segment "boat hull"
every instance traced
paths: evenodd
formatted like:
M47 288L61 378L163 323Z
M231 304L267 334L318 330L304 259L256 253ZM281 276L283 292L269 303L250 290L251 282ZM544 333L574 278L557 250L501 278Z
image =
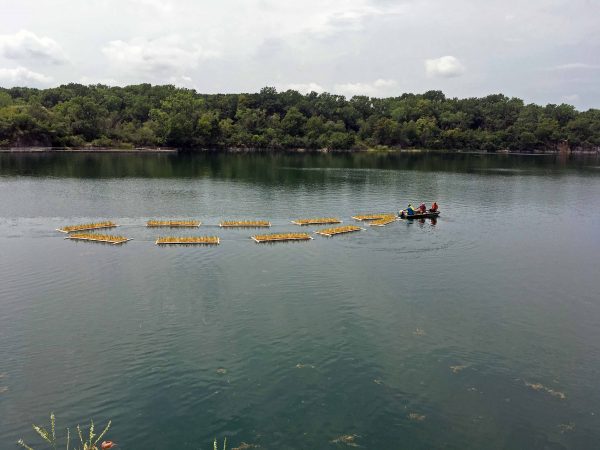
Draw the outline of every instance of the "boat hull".
M407 219L411 220L418 219L435 218L439 217L440 213L439 211L435 212L428 212L424 214L421 214L407 215L402 212L399 213L399 217L402 219Z

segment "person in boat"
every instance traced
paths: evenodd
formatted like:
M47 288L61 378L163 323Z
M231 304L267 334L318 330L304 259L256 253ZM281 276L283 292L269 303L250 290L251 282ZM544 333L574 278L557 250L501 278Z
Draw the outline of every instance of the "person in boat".
M418 209L418 213L423 214L425 214L427 212L427 208L425 204L426 203L421 203Z
M415 213L415 211L412 205L413 204L409 204L407 208L408 209L402 210L399 212L399 216L400 218L404 218L408 216L413 216Z
M434 213L438 211L438 207L437 202L433 202L431 208L430 207L429 212Z

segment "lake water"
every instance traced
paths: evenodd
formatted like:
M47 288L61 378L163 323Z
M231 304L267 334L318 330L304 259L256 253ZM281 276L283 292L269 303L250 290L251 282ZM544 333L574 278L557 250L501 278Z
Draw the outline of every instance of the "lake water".
M0 154L0 447L10 449L19 437L37 444L30 423L47 423L48 412L55 411L60 429L93 419L98 424L114 420L109 436L124 449L210 449L214 437L234 448L245 442L266 449L331 449L358 446L365 449L600 449L600 159L547 156L414 154L300 155L220 155ZM355 214L397 210L408 202L438 201L442 215L436 224L401 221L357 233L299 243L255 244L249 237L254 230L224 230L215 226L223 219L267 219L273 223L272 232L300 230L288 222L295 218L336 216L351 224ZM122 246L67 241L56 227L108 219L122 225L115 232L135 239ZM195 233L220 236L220 246L160 248L153 243L159 234L189 235ZM143 227L150 218L195 218L204 222L199 230L156 230Z

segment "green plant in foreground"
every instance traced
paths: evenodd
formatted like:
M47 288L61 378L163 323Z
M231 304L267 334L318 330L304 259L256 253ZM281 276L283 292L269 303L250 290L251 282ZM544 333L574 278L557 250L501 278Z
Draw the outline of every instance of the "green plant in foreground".
M215 437L213 444L213 450L218 450L217 444L217 440ZM226 446L227 440L225 437L223 445L223 450L226 450Z
M81 427L77 424L77 430L80 443L79 445L71 447L70 436L70 429L67 427L66 450L99 450L98 444L107 432L111 425L111 420L99 435L94 434L94 424L91 420L88 433L84 433L83 434ZM33 424L32 427L41 438L50 445L53 450L58 450L58 444L55 431L55 417L54 413L50 413L50 431L40 426ZM22 447L28 450L35 450L20 439L17 443ZM84 434L88 436L84 439ZM104 445L101 446L105 449ZM106 448L111 448L107 446Z

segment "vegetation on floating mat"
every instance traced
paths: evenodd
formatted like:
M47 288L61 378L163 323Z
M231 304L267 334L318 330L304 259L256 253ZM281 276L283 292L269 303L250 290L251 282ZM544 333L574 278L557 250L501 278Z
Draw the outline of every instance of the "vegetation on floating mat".
M255 228L264 227L270 227L271 225L270 221L265 221L261 220L253 221L247 220L249 221L223 221L219 223L220 227L232 227L230 228L241 227Z
M257 242L273 242L282 241L305 240L309 240L313 238L307 233L277 233L279 234L256 235L251 238Z
M385 218L394 217L394 214L390 213L376 213L378 214L374 214L360 215L352 216L353 219L360 221L367 221L380 220Z
M350 226L345 226L329 228L316 231L316 233L322 235L330 237L334 235L347 233L354 232L362 230L362 228L354 225L348 225Z
M88 233L75 233L70 235L65 239L93 241L109 243L114 244L120 244L132 240L123 236L118 236L98 234Z
M220 243L219 237L213 236L193 236L189 237L173 236L168 236L166 237L159 237L156 241L156 245L181 244L186 245L195 244L199 244L216 245Z
M395 215L387 215L378 219L370 221L369 225L372 226L384 226L391 223L396 221L397 220Z
M65 226L58 229L57 231L67 233L97 229L108 228L112 228L118 225L111 221L103 221L105 222L91 223L77 225Z
M155 220L149 220L147 223L147 227L199 227L202 222L195 220L169 220L165 221Z
M292 223L299 225L313 225L334 224L341 223L341 220L337 218L312 218L308 219L301 219L293 220Z

